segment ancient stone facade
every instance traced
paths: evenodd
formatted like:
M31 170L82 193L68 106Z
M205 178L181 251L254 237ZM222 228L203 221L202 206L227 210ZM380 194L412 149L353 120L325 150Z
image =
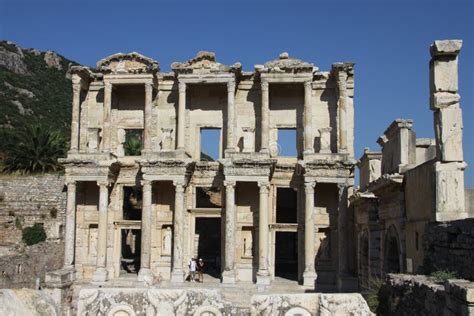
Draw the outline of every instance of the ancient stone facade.
M470 202L465 201L464 170L467 165L463 160L462 137L462 118L458 93L457 60L462 44L460 40L434 41L431 47L430 80L430 107L434 112L435 139L417 139L411 120L397 118L377 141L382 148L381 152L372 152L367 148L357 164L360 170L360 187L351 198L351 205L354 211L354 221L357 256L357 272L361 288L367 288L370 277L380 276L386 273L422 272L426 247L437 247L436 242L423 248L423 240L433 238L424 235L428 224L433 222L459 220L471 216L464 206Z
M137 53L112 55L98 62L96 71L81 66L72 68L73 94L70 152L62 162L66 169L67 201L64 269L75 272L75 278L101 283L129 272L138 272L138 280L147 282L157 277L177 283L184 282L189 258L205 256L208 268L215 268L222 283L254 282L267 287L277 276L290 277L308 287L323 290L355 287L349 257L351 246L348 205L354 181L354 107L354 72L352 63L335 63L329 72L320 71L312 64L282 54L276 59L255 67L254 72L245 72L239 63L227 66L217 62L214 53L201 52L187 62L171 64L172 72L160 72L158 62ZM211 162L203 153L203 131L211 128L218 132L217 157ZM278 139L285 130L294 133L293 144L295 155L284 156L281 149L288 144ZM202 203L201 196L210 196L210 202ZM138 139L138 151L131 150Z

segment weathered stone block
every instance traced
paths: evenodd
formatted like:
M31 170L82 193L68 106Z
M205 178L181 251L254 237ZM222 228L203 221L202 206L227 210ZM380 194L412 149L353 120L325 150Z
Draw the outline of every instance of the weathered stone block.
M435 166L436 178L436 220L441 221L454 220L468 217L465 211L464 196L464 170L467 164L463 163L442 163L438 162Z
M438 109L445 108L451 105L458 104L460 100L460 98L459 94L455 93L445 92L437 92L433 94L432 93L430 100L430 109L434 111Z
M436 40L431 46L430 52L432 57L438 56L449 55L457 55L462 47L462 40Z
M430 89L431 93L435 93L440 91L445 92L451 92L456 93L458 90L458 61L456 57L446 56L442 56L437 59L433 59L430 63Z
M435 114L435 120L437 143L437 151L438 151L440 160L444 162L463 161L463 146L462 141L463 131L462 112L458 103L447 108L439 109Z

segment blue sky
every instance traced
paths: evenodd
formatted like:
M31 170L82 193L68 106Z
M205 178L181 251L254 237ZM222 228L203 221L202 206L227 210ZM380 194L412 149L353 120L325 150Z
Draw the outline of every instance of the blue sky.
M355 61L356 157L360 157L364 147L379 148L375 141L395 118L413 118L417 137L433 137L433 115L429 108L428 80L429 44L436 39L463 39L464 43L460 58L460 83L461 105L464 116L464 141L465 159L470 166L466 172L466 185L474 188L474 128L472 124L474 116L473 102L474 50L474 2L468 0L434 1L374 1L277 1L102 1L12 1L0 0L0 38L13 41L24 47L34 47L42 50L51 49L82 64L94 65L97 60L116 52L138 51L159 61L163 70L169 70L171 62L187 60L201 50L215 51L219 62L230 64L239 61L245 70L252 70L253 66L277 57L280 52L288 51L291 56L312 62L322 70L329 70L332 63L340 61Z

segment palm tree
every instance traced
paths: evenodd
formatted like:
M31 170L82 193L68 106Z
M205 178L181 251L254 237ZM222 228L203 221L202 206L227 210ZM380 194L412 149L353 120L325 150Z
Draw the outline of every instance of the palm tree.
M62 166L58 163L57 159L64 156L66 152L66 141L59 132L53 130L39 125L30 126L26 125L22 128L4 131L2 147L6 157L4 163L3 172L10 173L17 172L21 174L38 173L42 173L61 170Z

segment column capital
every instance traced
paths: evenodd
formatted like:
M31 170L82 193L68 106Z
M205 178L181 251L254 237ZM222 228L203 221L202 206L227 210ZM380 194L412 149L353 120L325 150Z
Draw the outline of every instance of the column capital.
M305 89L311 89L312 87L312 81L305 81L304 84Z
M227 82L227 87L228 93L235 93L235 90L236 84L235 80L232 80Z
M186 88L187 84L185 82L181 82L181 80L178 85L179 89L179 92L185 92L187 87Z
M146 82L144 83L145 89L149 90L151 89L152 91L153 87L153 83L151 82Z
M110 185L109 181L103 180L99 180L98 182L97 180L97 185L100 187L104 186L108 187Z
M76 186L77 182L76 180L66 180L65 183L65 185L69 187L70 186Z
M261 81L261 90L264 91L262 90L267 90L269 89L269 85L268 81Z
M346 183L337 183L339 197L340 199L343 195L345 190L347 189L349 185Z
M265 181L260 181L262 182L258 182L258 185L260 189L260 193L263 194L267 194L269 191L270 187L270 183Z
M229 187L234 188L236 185L236 181L224 180L223 183L225 187Z
M310 181L312 182L306 182L304 183L305 189L305 193L308 194L312 194L314 193L314 189L316 185L316 182L314 181Z
M184 189L185 185L184 182L178 181L173 181L173 186L174 184L176 193L184 193Z

